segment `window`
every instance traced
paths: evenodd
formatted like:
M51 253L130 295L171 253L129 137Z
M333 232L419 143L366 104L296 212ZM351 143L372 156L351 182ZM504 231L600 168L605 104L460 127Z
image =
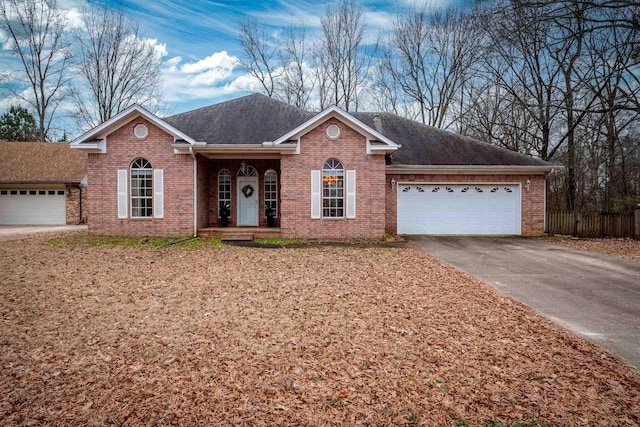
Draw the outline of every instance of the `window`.
M146 126L143 124L139 124L134 127L134 134L137 139L142 139L146 138L148 134L148 130Z
M344 168L340 161L336 159L330 159L325 162L322 173L322 216L325 218L340 218L344 217Z
M140 158L133 161L130 168L130 182L131 218L145 218L152 217L153 199L153 173L151 164L145 159Z
M254 167L245 165L243 161L243 163L241 167L238 172L238 176L241 177L251 177L258 176L257 170Z
M265 172L264 183L264 196L265 218L270 209L273 217L277 217L277 173L273 170L269 170Z
M219 171L218 178L218 217L221 217L221 212L224 207L230 208L231 204L231 174L228 169L223 169Z

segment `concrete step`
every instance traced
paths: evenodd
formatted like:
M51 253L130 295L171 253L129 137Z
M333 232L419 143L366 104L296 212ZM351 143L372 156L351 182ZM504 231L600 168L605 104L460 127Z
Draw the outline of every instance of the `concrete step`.
M253 234L243 233L223 233L221 237L222 242L223 241L252 241L254 238Z

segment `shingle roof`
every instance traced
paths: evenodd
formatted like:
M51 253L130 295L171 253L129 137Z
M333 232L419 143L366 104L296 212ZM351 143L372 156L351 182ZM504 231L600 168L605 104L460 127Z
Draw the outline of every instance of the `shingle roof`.
M551 164L538 159L426 125L389 113L363 113L348 113L402 147L392 156L392 165L470 165L485 166L498 165L521 166L552 166ZM317 114L303 110L260 94L254 94L240 98L169 117L164 120L170 124L196 140L212 144L257 144L267 141L273 141L299 126ZM375 115L379 116L381 126L377 126L374 122Z
M166 122L198 141L202 141L212 144L259 144L266 141L272 141L305 122L316 114L303 110L260 94L254 94L247 96L191 111L166 118Z
M87 176L87 153L77 150L70 149L68 143L30 142L10 142L0 141L0 182L5 183L79 183Z
M550 163L509 150L436 128L389 113L351 113L354 117L378 131L401 146L392 156L391 165L466 165L483 166L502 165L525 166L552 166ZM380 119L381 130L374 125L374 118L377 114Z

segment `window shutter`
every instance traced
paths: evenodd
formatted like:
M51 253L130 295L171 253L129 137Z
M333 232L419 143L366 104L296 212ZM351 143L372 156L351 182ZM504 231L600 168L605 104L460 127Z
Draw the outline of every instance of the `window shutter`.
M346 170L346 218L351 219L356 218L356 170Z
M154 191L153 210L155 218L164 218L164 206L163 183L163 170L159 169L154 169L153 171L154 175L153 184Z
M321 219L321 170L312 170L311 173L311 219Z
M117 170L117 210L119 219L127 219L128 207L127 184L127 170Z

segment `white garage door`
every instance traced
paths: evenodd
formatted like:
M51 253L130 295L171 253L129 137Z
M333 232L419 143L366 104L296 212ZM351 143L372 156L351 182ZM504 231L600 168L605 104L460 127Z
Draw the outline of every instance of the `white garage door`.
M0 224L9 225L66 224L66 213L65 190L39 189L0 189Z
M520 235L520 186L511 184L423 184L398 184L397 217L399 234L465 235Z

